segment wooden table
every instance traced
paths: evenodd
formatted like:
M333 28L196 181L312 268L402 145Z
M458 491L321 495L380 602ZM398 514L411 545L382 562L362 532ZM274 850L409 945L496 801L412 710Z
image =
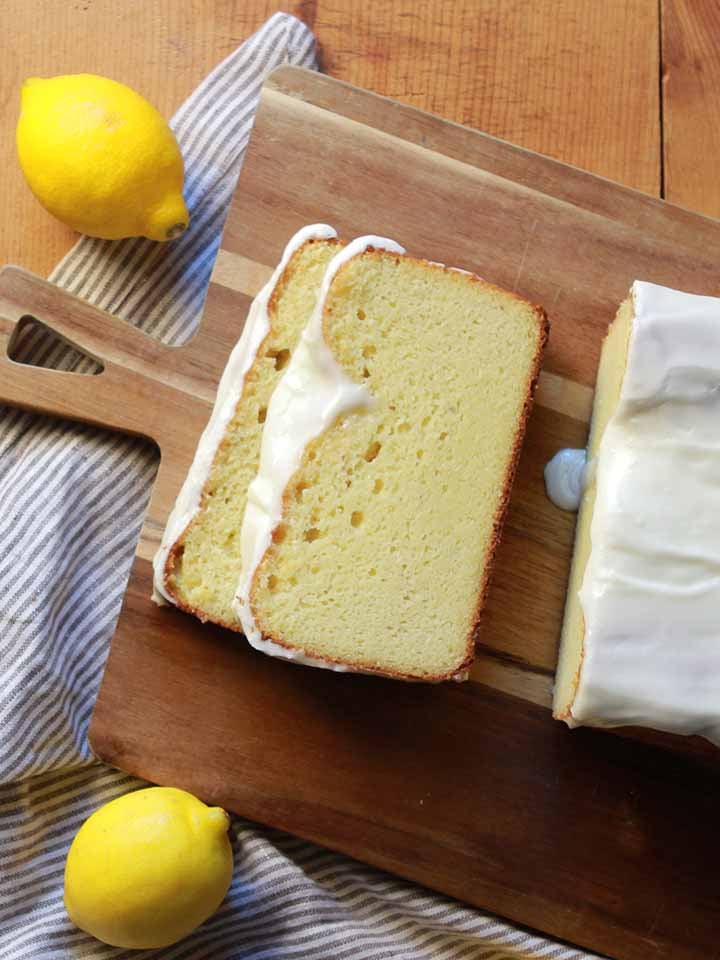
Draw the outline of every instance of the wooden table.
M265 0L230 3L129 0L118 5L107 0L43 0L29 11L20 0L4 0L0 22L11 41L6 47L2 76L0 158L4 175L0 183L0 262L13 261L45 274L74 240L73 234L46 215L24 185L14 156L13 137L19 84L25 76L90 71L111 75L138 88L169 115L212 66L278 7L299 14L316 30L324 68L333 75L389 95L711 215L720 215L720 188L716 171L720 126L712 108L720 106L720 73L713 38L720 26L720 3L703 0L542 0L525 3L502 0L317 0L285 5Z
M26 76L88 71L108 75L136 87L169 116L213 65L231 51L277 8L295 13L316 30L324 69L330 74L488 132L712 216L720 216L720 180L716 171L720 148L720 60L716 38L720 33L720 4L715 0L444 0L230 0L119 0L37 0L4 0L0 7L0 29L5 38L0 84L0 262L16 262L45 275L73 241L73 233L52 220L34 200L23 181L15 158L14 135L20 83Z

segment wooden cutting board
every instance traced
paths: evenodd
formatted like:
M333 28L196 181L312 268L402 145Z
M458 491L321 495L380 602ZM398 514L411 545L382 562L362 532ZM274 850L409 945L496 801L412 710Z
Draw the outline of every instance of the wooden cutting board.
M92 748L106 762L158 783L178 785L250 818L292 831L526 925L621 959L717 957L720 756L704 742L652 734L570 731L552 720L548 709L575 520L546 501L542 465L562 445L584 445L600 342L618 303L636 277L720 296L720 224L407 107L298 69L282 68L267 84L213 276L200 333L183 348L171 349L14 267L0 273L0 313L6 345L21 317L32 315L105 364L102 375L89 377L24 367L0 357L0 401L152 437L162 450L161 463L91 727ZM481 651L468 684L418 685L300 668L259 655L233 635L151 602L151 558L211 407L216 382L253 296L299 225L327 220L346 238L369 232L394 236L414 254L470 269L545 306L552 322L551 339L516 483L482 633Z

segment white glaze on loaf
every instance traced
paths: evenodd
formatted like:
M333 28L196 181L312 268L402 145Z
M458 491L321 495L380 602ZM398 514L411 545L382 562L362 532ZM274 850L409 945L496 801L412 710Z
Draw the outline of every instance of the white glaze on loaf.
M249 592L255 572L271 542L273 531L281 520L283 492L300 463L306 447L341 415L370 404L373 399L368 391L348 378L323 338L322 321L325 300L335 275L346 262L370 247L403 254L405 249L390 239L374 236L364 236L354 240L333 257L325 273L315 310L288 365L286 372L274 392L269 406L263 435L259 472L248 491L248 500L241 532L242 566L234 606L246 637L253 647L265 653L307 665L346 672L346 666L307 656L297 649L288 648L264 639L256 624L249 601Z
M586 627L576 692L564 719L569 723L601 726L638 725L684 734L700 733L720 745L720 373L720 300L688 294L638 281L632 287L634 313L620 398L601 438L594 480L596 492L590 532L592 544L579 595Z

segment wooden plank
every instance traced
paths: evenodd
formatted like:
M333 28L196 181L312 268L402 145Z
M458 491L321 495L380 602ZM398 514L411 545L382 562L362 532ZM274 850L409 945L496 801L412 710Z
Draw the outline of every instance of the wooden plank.
M720 62L718 56L718 38L720 34L720 5L714 0L661 0L662 24L664 196L669 200L710 216L720 217L720 181L717 175L717 160L720 150Z
M445 0L388 0L367 4L319 0L314 25L322 45L324 69L331 75L657 195L660 181L658 83L658 9L656 0L605 0L542 0L530 4L480 0L449 3Z
M166 0L98 0L70 4L52 0L5 0L0 6L0 29L12 40L4 59L0 103L0 263L17 262L41 274L47 273L74 241L75 235L45 213L26 187L15 157L14 137L20 84L28 76L88 71L108 75L136 87L168 117L208 72L278 8L295 13L316 29L324 66L331 74L653 193L659 190L659 144L657 98L657 0L611 0L600 5L593 0L537 0L533 3L498 3L494 0L381 0L368 5L349 0L248 0L241 4L218 4L211 0L184 4Z

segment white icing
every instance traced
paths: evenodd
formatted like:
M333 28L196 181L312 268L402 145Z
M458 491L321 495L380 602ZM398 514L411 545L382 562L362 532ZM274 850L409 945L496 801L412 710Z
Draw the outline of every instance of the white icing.
M565 511L578 511L584 488L587 458L586 449L565 448L558 451L546 465L544 471L544 476L547 495L554 505Z
M315 224L304 227L295 234L286 246L279 264L268 281L253 300L240 338L229 358L218 387L215 403L208 423L201 437L191 466L167 523L160 547L153 560L154 576L153 599L159 604L176 602L165 588L164 573L170 548L183 533L197 512L203 488L210 471L216 451L234 414L243 389L244 379L254 360L258 350L271 328L267 308L277 281L294 254L303 244L312 239L333 239L337 237L336 230L325 224Z
M241 532L241 573L234 604L245 635L252 646L264 653L308 665L346 672L347 667L304 655L301 650L288 648L264 639L255 621L249 602L249 594L255 572L271 542L273 531L281 520L283 491L299 466L307 444L320 435L341 416L369 405L373 399L366 388L353 382L338 363L323 337L322 324L324 304L335 275L344 264L370 247L403 255L404 249L392 240L374 236L364 236L353 241L331 259L324 275L315 309L307 325L269 404L263 434L258 474L249 487L247 504Z
M637 281L632 288L635 312L620 400L603 436L597 460L597 493L591 528L592 547L580 593L586 628L583 660L570 722L604 726L639 725L683 734L700 733L720 746L720 299L692 295Z
M436 261L425 261L428 265L439 267L450 271L456 273L477 278L477 275L468 270L457 267L448 267L444 262Z

